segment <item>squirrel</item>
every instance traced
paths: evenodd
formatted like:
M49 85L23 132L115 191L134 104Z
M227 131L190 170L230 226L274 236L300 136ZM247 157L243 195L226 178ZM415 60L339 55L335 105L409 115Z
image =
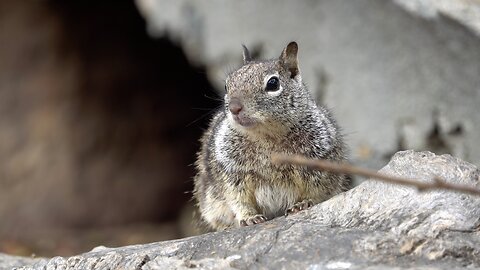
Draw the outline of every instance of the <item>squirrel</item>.
M211 230L219 230L262 223L275 217L298 212L325 200L349 188L350 180L348 176L288 165L276 165L271 162L271 154L277 152L288 154L299 154L312 158L326 159L340 162L346 160L346 149L341 132L331 114L325 107L317 105L302 80L297 57L298 47L297 42L290 42L283 50L278 59L262 61L252 60L248 48L243 45L243 66L226 76L224 108L215 114L201 140L201 149L197 155L196 167L197 173L194 179L194 194L201 217Z

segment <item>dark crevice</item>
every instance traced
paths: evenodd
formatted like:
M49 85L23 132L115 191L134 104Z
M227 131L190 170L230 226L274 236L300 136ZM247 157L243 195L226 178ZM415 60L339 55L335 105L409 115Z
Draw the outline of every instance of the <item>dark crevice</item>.
M427 137L427 144L429 149L433 149L435 150L445 152L443 151L451 152L448 150L450 150L447 144L442 135L442 132L438 122L434 122L433 127L431 131Z
M176 217L184 204L189 199L194 171L192 164L199 145L198 140L209 118L203 108L214 108L219 105L204 95L213 93L213 88L208 81L203 67L192 67L181 49L165 38L155 40L147 35L145 23L132 1L103 2L63 1L52 0L47 3L61 21L61 37L58 43L58 49L63 57L74 62L77 68L78 84L68 93L72 107L70 140L75 153L76 162L80 167L74 190L77 199L84 204L83 212L91 212L94 217L88 218L80 217L72 221L77 226L89 226L95 223L113 224L160 221Z
M459 124L455 125L449 132L449 135L455 136L459 136L463 135L464 131L463 126L464 125Z
M148 262L151 261L150 257L147 255L145 255L142 260L136 268L136 270L141 270L144 265Z

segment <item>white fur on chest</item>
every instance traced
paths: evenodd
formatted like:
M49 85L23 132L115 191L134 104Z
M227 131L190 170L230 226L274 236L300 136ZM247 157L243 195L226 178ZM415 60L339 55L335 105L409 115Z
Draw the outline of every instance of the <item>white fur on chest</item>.
M291 188L288 189L283 187L273 187L269 185L260 185L255 191L255 196L257 204L261 211L266 217L270 219L284 214L285 210L293 206L298 200L299 195L295 189Z
M224 121L221 123L215 138L215 143L214 147L215 151L215 156L217 159L225 168L228 172L231 168L231 164L233 164L234 163L228 155L228 149L227 139L229 135L228 132L228 125L227 121Z

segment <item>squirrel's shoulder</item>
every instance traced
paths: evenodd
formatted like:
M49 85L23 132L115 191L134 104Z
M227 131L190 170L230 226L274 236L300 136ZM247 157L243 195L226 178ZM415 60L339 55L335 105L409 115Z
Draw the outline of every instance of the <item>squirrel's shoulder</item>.
M227 120L225 111L221 109L220 109L214 113L210 121L207 129L204 133L200 140L201 144L202 144L200 154L204 155L209 156L210 149L214 149L215 138L217 135L222 124Z

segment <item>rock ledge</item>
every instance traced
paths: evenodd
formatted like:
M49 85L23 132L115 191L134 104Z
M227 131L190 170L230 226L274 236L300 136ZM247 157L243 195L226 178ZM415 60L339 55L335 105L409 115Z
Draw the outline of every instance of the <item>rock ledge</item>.
M418 193L415 189L369 180L354 188L308 210L286 218L280 217L265 224L170 241L116 248L99 247L89 252L68 258L34 259L0 255L0 268L35 269L264 269L382 269L388 268L403 269L417 269L428 266L428 269L451 269L467 267L480 267L480 198L444 191ZM449 155L438 156L429 152L404 151L396 154L382 172L427 181L436 175L450 182L480 186L480 172L475 166Z

